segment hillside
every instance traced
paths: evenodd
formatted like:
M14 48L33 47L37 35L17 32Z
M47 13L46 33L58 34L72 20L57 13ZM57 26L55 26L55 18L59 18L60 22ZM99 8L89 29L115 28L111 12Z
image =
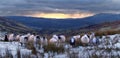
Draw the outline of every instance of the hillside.
M29 28L22 24L8 19L6 19L2 17L0 17L0 31L15 32L15 33L22 32L27 32L34 31L30 28Z
M68 35L66 34L72 35L79 34L92 32L96 32L97 35L103 35L110 34L108 35L113 34L119 33L118 34L120 33L120 19L119 21L107 22L99 24L93 25L86 27L84 27L79 29L73 30L75 29L64 31L66 32L62 32L62 33Z
M83 28L83 29L89 29L89 30L100 30L100 31L106 31L106 30L120 30L120 20L119 21L107 22L101 24L94 25ZM82 29L82 28L81 29Z
M70 19L56 19L42 18L29 17L19 16L7 16L6 18L17 21L18 22L25 24L25 25L39 30L43 29L42 30L46 29L49 30L47 29L51 30L66 29L64 30L69 29L79 29L80 28L89 26L99 24L106 22L110 22L120 20L120 14L116 14L104 13L100 13L102 14L97 14L93 16L85 18L80 18L74 19L68 18Z

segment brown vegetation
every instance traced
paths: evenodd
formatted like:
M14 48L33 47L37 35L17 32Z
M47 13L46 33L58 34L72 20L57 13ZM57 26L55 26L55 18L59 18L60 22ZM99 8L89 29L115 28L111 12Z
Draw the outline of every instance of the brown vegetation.
M64 52L64 47L62 45L58 46L54 45L56 44L50 44L49 42L49 44L43 47L45 52L55 52L60 53Z

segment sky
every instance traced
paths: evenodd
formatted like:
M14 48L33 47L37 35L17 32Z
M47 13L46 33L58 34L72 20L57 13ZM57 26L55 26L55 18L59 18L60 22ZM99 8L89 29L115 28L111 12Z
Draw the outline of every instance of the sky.
M120 12L120 0L0 0L0 16L29 16L36 17L51 18L82 18L95 15L95 14L102 13L115 13L119 14Z

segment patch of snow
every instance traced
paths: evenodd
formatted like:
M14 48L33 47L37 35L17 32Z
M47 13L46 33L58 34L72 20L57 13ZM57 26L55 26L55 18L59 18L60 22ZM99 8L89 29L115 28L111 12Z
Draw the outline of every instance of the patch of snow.
M55 55L54 58L68 58L66 54L57 54L59 55Z
M114 45L115 47L120 49L120 43L117 43Z

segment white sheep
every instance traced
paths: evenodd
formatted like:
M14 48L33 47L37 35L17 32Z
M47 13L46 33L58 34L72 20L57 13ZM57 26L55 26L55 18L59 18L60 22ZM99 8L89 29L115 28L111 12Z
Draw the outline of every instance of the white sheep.
M58 41L58 36L57 35L53 35L53 37L48 41L51 43L57 43Z
M43 37L40 38L41 48L46 45L48 44L48 42L47 38ZM50 43L57 43L53 40L55 39L50 39Z
M53 38L56 38L54 39L58 40L58 36L57 35L53 35L52 39Z
M28 41L32 42L30 41L34 42L35 36L34 35L30 35L28 38Z
M90 40L94 38L96 36L94 35L96 34L92 33L89 38L90 38Z
M40 42L40 36L38 35L37 34L34 38L34 42L36 42L36 44Z
M66 37L63 35L59 35L58 38L59 38L59 42L65 42L66 41Z
M21 47L25 42L25 36L23 34L21 37L20 35L19 42L21 43Z
M90 40L86 34L82 36L81 39L82 44L88 44Z
M8 39L9 41L13 41L14 39L14 34L9 34Z
M95 46L97 43L97 38L95 37L93 37L92 42Z
M46 39L48 38L42 37L40 38L41 44L46 45L47 45L48 40Z
M17 35L15 38L15 40L19 41L20 37L20 35Z
M57 35L53 35L53 37L48 41L51 43L57 43L58 41L58 36Z
M74 40L76 40L80 39L80 35L77 35L72 37L76 39Z
M90 36L90 44L96 45L99 41L99 39L95 37L95 34L93 32Z

